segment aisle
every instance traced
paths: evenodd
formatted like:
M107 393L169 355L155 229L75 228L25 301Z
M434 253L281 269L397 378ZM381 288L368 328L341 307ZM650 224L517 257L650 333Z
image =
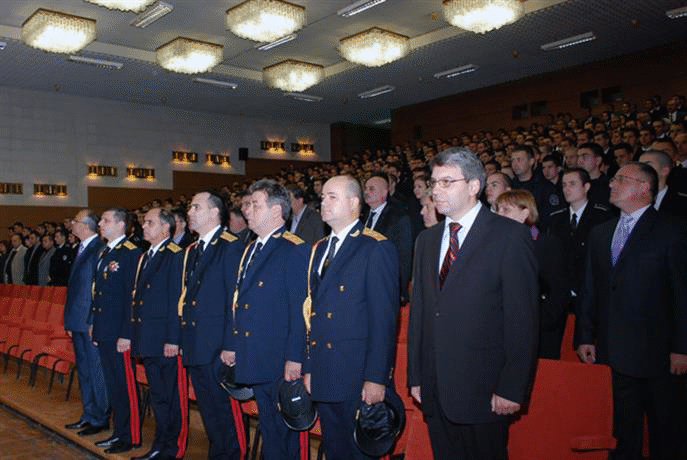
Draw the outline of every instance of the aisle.
M75 460L80 459L89 460L97 458L86 451L68 443L49 431L15 413L7 407L0 405L0 459L5 460L35 459L56 460Z

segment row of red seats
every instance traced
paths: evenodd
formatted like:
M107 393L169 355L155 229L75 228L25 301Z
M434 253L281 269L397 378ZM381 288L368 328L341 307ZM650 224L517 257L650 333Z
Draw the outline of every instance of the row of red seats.
M611 433L612 421L612 405L610 371L606 366L591 366L578 363L572 351L572 325L570 320L562 349L563 361L539 360L531 398L526 412L511 427L509 439L509 455L512 460L529 460L533 458L590 459L606 458L608 451L616 445ZM63 312L67 288L32 286L0 285L0 350L4 355L5 372L11 358L17 358L17 379L21 374L22 364L32 362L29 384L34 385L37 368L41 366L51 369L50 390L56 373L70 376L67 394L68 399L74 375L75 360L71 342L63 329ZM407 355L407 335L409 308L403 307L400 315L396 362L394 372L396 388L404 403L407 423L391 457L404 455L407 460L424 460L433 459L427 428L421 412L410 396L406 385ZM257 406L252 401L241 405L243 413L248 416L257 416ZM244 447L254 459L257 452L258 436L254 436L253 442L244 442ZM143 384L147 384L144 367L138 366L137 379ZM309 433L315 436L321 436L318 423ZM194 388L189 384L190 399L195 400Z

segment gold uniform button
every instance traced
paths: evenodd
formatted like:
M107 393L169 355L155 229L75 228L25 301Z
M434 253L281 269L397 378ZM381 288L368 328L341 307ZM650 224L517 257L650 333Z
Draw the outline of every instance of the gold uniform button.
M140 316L138 319L139 324L141 321L142 323L142 319Z
M150 288L152 286L148 283L146 286L146 288Z
M99 307L98 312L102 312L102 308L100 308Z
M314 340L312 342L311 340L311 345L312 347L316 347L317 342Z
M244 304L244 310L248 310L249 308L249 304Z
M196 325L196 321L192 321L191 324L194 328Z
M196 300L194 300L196 299L192 300L191 305L195 307L197 304Z
M249 337L251 335L250 331L245 331L244 335L245 337Z
M327 342L326 347L328 349L332 349L332 345L331 342Z
M131 318L130 320L133 324L134 322L135 324L136 320L135 318Z
M340 285L339 287L339 291L342 292L346 291L345 290L345 286L344 285Z
M326 315L327 319L332 319L333 315L332 312L327 312Z
M316 316L316 312L314 310L311 314L311 318Z
M259 281L258 282L258 287L262 287L264 286L264 282L261 280Z
M239 334L238 330L234 330L233 333L233 335L239 335Z
M187 322L185 321L181 321L181 325L184 326L186 326Z
M139 302L139 305L143 305L144 303L143 299L142 301L141 299Z

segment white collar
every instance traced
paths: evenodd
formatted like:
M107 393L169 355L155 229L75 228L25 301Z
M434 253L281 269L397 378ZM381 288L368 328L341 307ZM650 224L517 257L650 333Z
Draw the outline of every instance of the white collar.
M204 247L207 248L212 240L212 239L215 234L221 227L222 226L218 225L211 230L200 238L199 237L199 242L201 239L204 243Z
M476 218L482 206L480 201L478 200L474 207L459 219L458 222L461 226L460 232L464 232L465 236L468 233ZM456 222L446 215L444 227L446 232L449 232L449 224Z
M118 238L112 241L108 242L107 246L111 249L113 249L126 238L126 237L125 233Z
M82 241L81 241L80 245L85 249L90 243L90 242L99 235L95 234L94 234L89 237Z

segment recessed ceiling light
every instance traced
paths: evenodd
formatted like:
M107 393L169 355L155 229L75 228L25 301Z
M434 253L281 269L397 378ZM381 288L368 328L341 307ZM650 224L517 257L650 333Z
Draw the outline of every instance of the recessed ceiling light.
M192 82L206 84L225 88L236 89L238 85L235 83L226 81L197 77L198 78L193 78Z
M561 49L587 42L597 39L593 32L588 32L586 33L570 37L557 41L541 45L540 49L547 51Z
M265 51L281 45L291 41L297 38L297 34L294 33L278 39L272 42L260 45L260 44L256 45L256 48L261 51Z
M360 0L344 8L340 9L337 13L339 16L348 17L353 16L377 5L385 2L387 0Z
M377 120L373 122L376 125L382 125L391 123L391 118L387 118L383 119Z
M284 94L284 96L290 97L296 100L302 101L305 102L320 102L323 98L319 96L310 95L296 92L289 92Z
M123 68L123 63L118 62L99 59L92 58L81 56L71 55L67 60L77 63L91 65L102 68L119 69Z
M440 79L443 78L450 78L471 73L479 69L478 65L471 64L451 69L434 74L434 78Z
M666 12L667 17L671 19L676 19L681 18L687 16L687 6L679 8L678 8L667 11Z
M394 91L395 87L390 85L386 85L358 94L358 98L359 97L363 99L375 97L384 94Z
M130 22L130 25L140 28L144 28L161 18L172 11L174 7L173 5L165 2L159 1L147 10L140 14Z

